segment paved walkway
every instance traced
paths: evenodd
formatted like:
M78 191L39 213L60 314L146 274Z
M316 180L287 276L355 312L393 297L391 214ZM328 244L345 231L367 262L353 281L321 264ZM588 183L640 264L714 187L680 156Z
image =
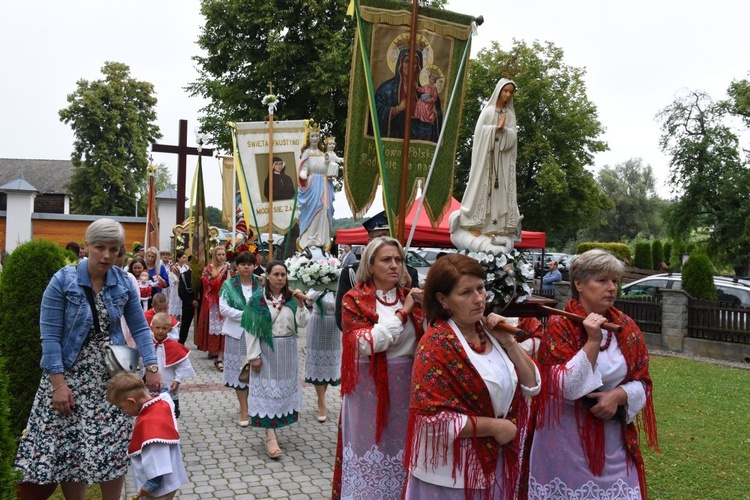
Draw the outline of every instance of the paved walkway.
M340 387L329 387L326 397L329 419L322 424L317 421L317 408L314 386L304 383L305 351L305 334L303 330L298 340L301 384L303 384L304 405L297 423L276 431L284 456L278 460L268 459L263 442L264 430L251 427L242 428L238 427L239 409L235 392L221 384L221 374L203 352L197 351L190 335L187 346L193 349L190 358L198 376L185 382L181 388L179 429L181 437L181 446L189 483L182 487L176 498L185 500L214 498L249 499L287 498L292 499L330 499L336 441L337 422L340 409ZM127 477L124 499L136 493L131 473Z

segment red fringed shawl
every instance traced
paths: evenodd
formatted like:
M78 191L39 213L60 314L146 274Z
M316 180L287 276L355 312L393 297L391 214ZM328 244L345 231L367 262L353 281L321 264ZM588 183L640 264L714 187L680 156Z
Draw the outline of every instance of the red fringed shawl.
M494 418L494 410L488 389L481 376L473 365L451 326L445 320L436 320L428 328L416 351L412 379L412 390L405 455L405 464L410 469L418 464L419 454L417 447L427 439L428 454L432 456L432 468L439 465L440 457L448 457L450 426L454 426L454 437L459 434L460 414L469 416L470 421L480 416ZM489 497L498 486L506 498L515 498L518 476L520 472L519 455L520 440L528 419L528 405L518 384L509 415L505 417L519 427L516 438L502 447L493 437L477 437L475 429L471 439L455 438L452 447L453 467L452 476L455 481L459 466L463 464L464 484L467 498L471 498L474 489L484 488L484 496ZM503 484L497 485L495 474L501 448L504 460ZM436 430L431 438L427 438L429 429ZM464 453L467 463L460 463Z
M341 392L342 396L353 393L359 379L359 338L364 338L370 343L371 351L374 351L371 330L378 321L379 317L376 311L376 290L372 284L360 282L353 288L346 293L342 300L342 324L343 328L342 343L341 380ZM383 432L388 425L387 418L390 401L389 395L388 370L387 356L385 352L379 352L370 356L370 374L375 382L377 398L376 433L376 442L380 442ZM416 304L410 316L414 326L417 341L422 337L424 315L420 307ZM398 299L403 303L406 296L406 290L399 288L397 292Z
M200 315L199 313L197 328L203 332L208 333L209 327L209 311L211 307L219 304L219 292L224 282L231 274L228 269L220 272L218 276L213 277L213 268L212 264L208 264L205 268L201 276L202 284L202 301Z
M530 338L536 338L541 341L544 336L544 326L537 318L531 317L520 317L517 326L522 332L516 336L516 341L522 342Z
M622 326L622 332L614 334L627 365L627 372L623 382L638 381L643 383L646 396L646 405L633 422L624 426L624 438L629 460L636 466L643 498L647 499L644 464L639 444L639 429L645 432L648 446L659 452L656 421L652 396L653 384L648 370L649 356L642 332L632 319L612 306L606 313L608 321ZM558 422L564 401L561 389L565 370L559 369L582 349L588 338L584 326L560 316L551 316L547 328L547 334L539 350L537 359L542 366L542 392L534 400L534 412L539 426L544 426L547 419ZM578 400L575 406L580 440L592 474L601 476L604 465L604 436L603 421L595 416ZM577 299L571 299L566 305L565 310L583 316L587 314Z

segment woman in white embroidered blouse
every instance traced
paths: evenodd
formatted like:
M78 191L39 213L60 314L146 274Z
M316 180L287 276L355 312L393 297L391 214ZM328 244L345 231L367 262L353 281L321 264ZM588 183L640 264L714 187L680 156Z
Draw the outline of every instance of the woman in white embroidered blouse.
M633 320L614 307L619 280L624 268L623 264L605 250L595 249L584 253L573 262L570 269L572 299L565 305L565 310L586 318L582 324L561 316L552 316L538 353L545 389L533 402L532 437L529 458L529 499L585 498L646 498L645 468L640 450L640 438L635 423L637 417L640 430L645 431L645 443L658 450L656 426L652 397L653 384L648 370L649 358L643 334ZM620 326L619 331L603 330L604 322Z
M404 251L399 242L393 238L379 237L372 240L363 251L357 274L359 282L342 298L342 393L341 428L333 486L333 499L376 498L384 500L396 500L401 498L406 473L403 464L410 382L415 346L422 333L422 311L414 299L421 291L416 288L406 288L400 283L405 274Z
M302 407L302 388L300 382L297 349L297 330L307 325L310 314L305 305L302 293L298 290L290 291L287 282L287 269L283 262L273 261L267 265L265 287L255 292L245 308L241 323L246 333L247 353L246 362L251 364L249 400L250 425L265 429L265 447L269 458L278 459L283 455L278 443L276 429L295 423Z
M415 355L406 457L410 473L404 499L515 498L521 469L518 452L527 410L526 398L540 392L540 375L534 363L509 332L498 326L507 320L494 313L484 316L486 304L485 273L479 262L465 255L455 254L439 259L430 270L425 285L423 304L428 326Z
M243 251L235 258L236 272L235 277L225 280L219 293L219 310L223 319L222 332L225 336L224 359L225 368L222 374L222 381L226 386L234 389L239 403L239 427L245 427L249 426L247 379L241 382L240 375L246 359L247 351L245 336L241 324L242 316L247 302L259 286L259 281L254 275L256 256L248 251Z

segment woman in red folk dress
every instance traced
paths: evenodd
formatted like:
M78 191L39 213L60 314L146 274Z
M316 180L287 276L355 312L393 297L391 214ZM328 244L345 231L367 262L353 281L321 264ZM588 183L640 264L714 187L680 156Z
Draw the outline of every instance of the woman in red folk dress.
M226 249L221 246L215 246L211 252L211 263L206 266L201 277L202 283L202 304L195 331L194 341L198 349L209 353L209 358L216 358L214 364L219 371L223 371L223 356L225 339L222 333L222 319L219 309L219 292L225 280L233 275L230 270L230 266L226 261Z
M397 240L387 237L379 237L372 240L365 249L357 272L358 284L346 293L342 301L342 357L341 372L343 397L333 487L333 498L395 500L401 499L406 473L403 462L411 376L414 352L418 340L422 333L423 313L413 297L421 290L402 286L406 273L403 248Z
M507 319L494 313L484 316L486 303L485 272L479 262L465 255L455 254L438 259L430 270L425 285L423 307L429 323L415 353L405 463L410 471L404 498L408 500L435 499L451 500L476 499L511 499L517 497L521 468L520 453L528 411L527 398L540 392L540 374L534 363L512 335L498 326Z
M565 310L587 318L582 324L560 316L552 316L538 354L543 380L543 390L533 401L530 438L528 497L532 499L613 498L639 499L647 497L645 469L640 449L639 429L645 433L645 441L650 447L658 450L657 432L652 395L653 386L649 371L649 357L643 334L633 320L614 307L618 281L623 271L623 264L606 251L597 249L585 252L572 263L570 270L572 298L566 305ZM605 321L621 326L621 332L605 331L602 326Z

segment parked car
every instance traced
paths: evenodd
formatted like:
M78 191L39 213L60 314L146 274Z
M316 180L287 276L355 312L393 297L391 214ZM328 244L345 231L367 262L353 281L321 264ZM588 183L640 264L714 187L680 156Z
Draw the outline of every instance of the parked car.
M423 248L417 250L417 253L425 259L431 266L434 262L441 253L454 253L458 250L451 248Z
M420 254L413 250L409 250L406 255L406 264L416 269L418 273L420 282L419 287L423 286L428 272L430 267L430 263L423 257Z
M668 274L659 274L644 278L628 284L622 287L622 297L642 296L661 297L661 291L665 289L672 290L680 290L682 287L680 273L672 273ZM717 288L719 302L746 307L750 307L750 281L746 280L741 280L735 281L730 278L722 277L714 277L714 283Z

